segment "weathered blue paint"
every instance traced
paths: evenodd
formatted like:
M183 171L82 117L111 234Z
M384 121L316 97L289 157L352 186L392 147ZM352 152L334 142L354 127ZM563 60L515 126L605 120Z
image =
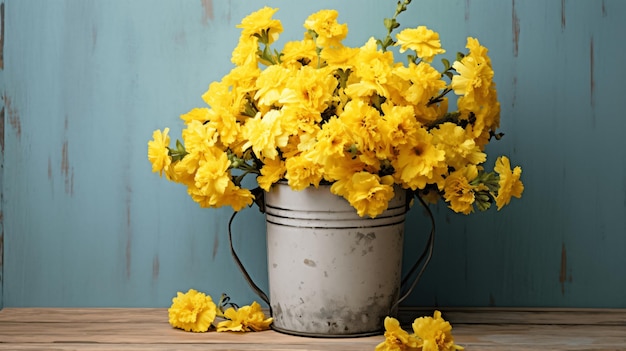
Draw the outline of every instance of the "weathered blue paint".
M258 1L189 1L5 0L3 69L0 73L4 119L4 149L1 174L4 251L2 279L5 306L167 306L177 290L200 289L217 297L224 291L243 304L255 299L227 251L226 227L230 210L202 210L188 198L183 188L152 175L145 153L153 130L169 126L174 137L180 134L179 114L202 104L201 94L231 68L230 53L238 38L237 24L242 17L264 5L275 6L286 30L280 41L301 38L303 20L317 9L333 7L351 29L346 45L359 45L371 35L383 36L382 16L390 16L396 4L370 0L298 2L284 0ZM406 305L626 307L626 255L626 156L620 87L625 77L626 48L622 44L626 1L463 0L447 1L414 1L399 21L404 25L426 25L439 32L449 58L464 47L467 35L475 36L490 49L502 107L503 140L488 146L494 154L505 153L524 168L525 196L498 213L494 211L468 217L453 214L442 205L435 208L438 230L434 260ZM244 211L234 224L235 239L241 258L263 289L267 286L263 216L255 208ZM421 250L428 228L421 209L412 210L406 241L406 264Z

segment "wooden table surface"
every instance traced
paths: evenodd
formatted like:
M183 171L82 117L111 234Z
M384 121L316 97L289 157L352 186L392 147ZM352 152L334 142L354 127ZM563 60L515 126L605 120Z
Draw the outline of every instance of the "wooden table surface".
M167 322L167 309L140 308L7 308L0 311L0 350L266 350L373 350L383 339L382 335L362 338L307 338L282 334L272 331L239 334L235 333L190 333L172 328ZM452 323L455 341L469 350L626 350L626 309L508 309L484 308L442 309L443 316ZM432 309L403 309L400 314L400 320L404 322L432 313Z

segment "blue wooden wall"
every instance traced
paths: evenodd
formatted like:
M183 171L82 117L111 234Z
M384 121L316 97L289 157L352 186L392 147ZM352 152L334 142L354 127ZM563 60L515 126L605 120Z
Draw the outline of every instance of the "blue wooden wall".
M265 5L281 8L277 14L286 29L281 41L301 38L304 18L318 9L334 7L351 30L346 44L359 45L370 36L383 36L382 16L392 15L396 1L364 0L341 1L103 0L1 0L3 34L0 41L1 149L0 253L0 306L168 306L176 291L193 287L218 297L224 291L241 304L256 298L243 280L227 250L227 222L230 210L202 210L186 196L185 189L153 175L145 153L153 130L170 126L174 137L180 134L179 115L203 103L200 97L211 81L217 80L231 68L229 57L240 32L234 26L247 14ZM399 20L405 26L426 25L439 32L450 59L464 46L466 36L475 36L490 49L502 106L501 130L506 137L487 149L494 154L504 153L523 167L524 197L503 210L469 216L454 215L442 205L435 209L438 227L435 256L420 284L405 305L626 307L626 152L623 83L626 79L624 42L626 2L619 0L578 1L574 0L415 0ZM249 208L235 221L235 240L243 260L262 287L267 288L263 215ZM416 207L407 225L406 263L421 250L428 230L426 216Z

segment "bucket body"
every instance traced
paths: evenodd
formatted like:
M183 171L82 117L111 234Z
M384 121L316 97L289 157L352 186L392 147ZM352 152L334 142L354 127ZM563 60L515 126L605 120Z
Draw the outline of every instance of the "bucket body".
M379 334L382 330L385 317L397 313L392 309L399 299L406 200L405 190L398 189L387 210L375 218L359 217L353 207L344 199L331 193L330 186L320 185L318 189L311 187L301 191L294 191L285 183L274 184L270 192L265 194L266 211L269 287L274 329L293 335L331 337L349 337Z

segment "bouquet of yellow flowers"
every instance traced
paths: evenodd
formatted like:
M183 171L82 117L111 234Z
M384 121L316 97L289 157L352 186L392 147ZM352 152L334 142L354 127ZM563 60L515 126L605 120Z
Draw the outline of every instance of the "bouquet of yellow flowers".
M322 10L309 16L304 22L303 40L286 42L280 52L272 47L283 30L282 22L272 17L278 9L265 7L245 17L239 25L241 35L231 57L234 68L219 81L211 83L202 97L208 106L195 108L181 116L185 126L182 132L182 141L170 146L169 128L155 131L147 152L153 171L166 176L168 180L184 184L191 198L203 207L231 206L236 212L250 205L276 182L286 181L292 189L299 190L322 183L331 184L331 192L346 199L361 216L375 217L386 209L398 186L422 197L433 204L442 198L454 212L469 214L476 208L486 211L494 201L499 209L523 193L520 166L512 170L508 157L498 157L493 172L487 172L483 166L487 158L485 147L489 141L502 137L496 131L499 126L500 108L493 79L494 73L486 48L473 38L467 38L467 54L458 53L453 63L443 58L440 71L431 65L433 57L445 53L437 33L423 26L401 30L393 40L391 33L400 26L396 19L410 1L399 2L394 17L385 19L387 35L383 40L371 38L360 47L348 47L341 44L348 32L348 25L338 23L336 10ZM248 174L255 175L258 188L248 189L241 184ZM389 48L394 46L402 53L407 52L406 62L397 62ZM455 110L449 109L449 93L457 94Z

